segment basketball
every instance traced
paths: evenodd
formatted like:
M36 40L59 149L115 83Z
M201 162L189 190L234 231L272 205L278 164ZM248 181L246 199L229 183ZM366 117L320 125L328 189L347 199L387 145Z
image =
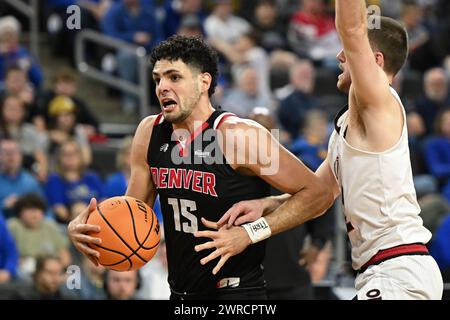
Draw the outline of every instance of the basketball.
M152 209L142 201L128 196L120 196L107 199L103 201L98 205L96 210L89 215L87 224L98 225L102 230L98 233L91 233L92 236L100 238L103 242L99 245L91 245L93 249L99 251L100 255L98 262L105 267L118 271L124 271L135 270L140 268L152 259L158 248L160 241L160 227L156 216Z

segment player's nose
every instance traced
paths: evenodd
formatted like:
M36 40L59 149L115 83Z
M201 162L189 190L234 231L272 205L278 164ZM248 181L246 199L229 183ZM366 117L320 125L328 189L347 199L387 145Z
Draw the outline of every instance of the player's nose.
M345 56L343 48L337 55L336 58L339 62L344 63L346 61Z
M158 96L161 94L168 92L170 90L169 81L167 81L163 79L161 79L158 84L157 86L157 90Z

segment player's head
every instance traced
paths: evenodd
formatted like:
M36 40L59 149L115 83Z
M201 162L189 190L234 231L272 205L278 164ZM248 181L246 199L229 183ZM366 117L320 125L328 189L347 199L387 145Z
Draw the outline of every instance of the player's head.
M199 37L188 37L176 35L164 41L154 48L151 55L151 63L153 67L153 78L156 84L156 94L159 100L164 117L167 121L175 123L181 122L186 119L201 100L209 101L209 97L214 93L217 82L218 70L218 57L215 51Z
M387 75L394 76L398 73L406 61L408 50L408 37L405 28L398 22L393 19L386 17L380 17L380 28L368 28L368 38L377 64L384 70ZM342 50L337 57L340 63L340 66L343 72L339 77L337 86L340 91L348 92L351 82L350 74L348 68L344 51Z

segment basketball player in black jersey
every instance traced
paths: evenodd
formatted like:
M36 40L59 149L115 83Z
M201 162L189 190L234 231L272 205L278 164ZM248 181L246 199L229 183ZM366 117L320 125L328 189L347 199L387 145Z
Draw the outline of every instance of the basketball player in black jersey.
M162 208L169 269L169 282L173 299L265 299L265 283L261 266L264 255L265 245L264 241L229 259L226 266L216 273L211 264L199 263L201 259L213 252L195 252L194 247L202 243L203 239L194 237L195 233L206 230L203 220L217 221L235 202L269 196L269 184L284 192L292 193L303 190L312 211L323 212L327 197L332 197L318 181L313 173L294 156L281 146L266 129L256 123L213 108L209 100L215 89L218 71L217 54L200 38L173 36L155 47L151 55L152 73L162 111L159 115L146 117L139 125L133 140L131 160L131 174L126 195L140 199L152 206L158 193ZM98 231L98 226L86 225L87 216L97 207L94 198L90 204L68 227L70 237L76 248L95 262L99 253L86 245L98 243L99 239L85 234L90 231ZM258 156L264 150L271 150L274 157L269 165ZM236 142L245 133L258 138L250 143L240 144ZM276 165L276 170L264 172L271 165ZM218 264L223 265L226 259L220 258Z

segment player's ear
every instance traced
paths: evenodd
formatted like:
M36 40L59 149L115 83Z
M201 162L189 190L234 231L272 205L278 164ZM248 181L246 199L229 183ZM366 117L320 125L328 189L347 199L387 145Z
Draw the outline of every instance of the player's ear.
M384 65L385 63L384 58L384 54L382 52L378 51L376 52L375 53L375 57L377 65L378 65L383 69L384 69Z
M200 73L200 80L201 92L208 92L209 89L211 85L212 80L212 76L207 72L203 72L205 73Z

